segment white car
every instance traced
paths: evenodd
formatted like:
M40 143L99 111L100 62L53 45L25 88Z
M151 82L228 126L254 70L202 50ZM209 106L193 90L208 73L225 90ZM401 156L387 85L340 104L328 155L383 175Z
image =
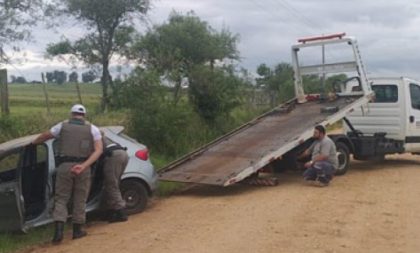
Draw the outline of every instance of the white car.
M56 140L50 140L41 145L27 146L37 135L33 135L16 139L0 144L0 231L24 230L53 222L51 212L53 207L54 187L56 171ZM121 189L122 195L127 204L127 212L131 214L141 212L146 208L148 200L157 187L157 175L149 158L148 148L122 133L124 128L119 126L101 128L104 132L106 137L126 148L129 156L129 161L121 179ZM92 169L92 180L91 189L87 203L88 212L99 208L103 184L103 174L101 169L94 165Z

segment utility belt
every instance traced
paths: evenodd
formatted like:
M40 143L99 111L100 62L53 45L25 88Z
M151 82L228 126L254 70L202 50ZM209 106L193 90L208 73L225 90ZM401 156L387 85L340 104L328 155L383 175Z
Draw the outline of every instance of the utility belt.
M65 156L60 156L58 157L57 158L57 162L58 164L65 163L80 163L85 161L89 158L85 157L81 157Z
M125 151L128 149L125 147L120 146L122 145L116 144L112 144L108 145L105 149L104 154L105 157L111 157L113 153L113 151L119 150L123 150Z

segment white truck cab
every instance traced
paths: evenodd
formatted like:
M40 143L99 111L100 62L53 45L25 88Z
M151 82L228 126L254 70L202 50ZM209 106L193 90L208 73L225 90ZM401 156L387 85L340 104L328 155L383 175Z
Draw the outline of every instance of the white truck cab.
M361 107L347 117L355 129L366 135L373 135L379 132L385 133L387 138L403 142L404 152L420 153L420 82L415 80L403 77L397 78L376 78L370 79L372 89L375 93L375 99L369 103L366 107Z

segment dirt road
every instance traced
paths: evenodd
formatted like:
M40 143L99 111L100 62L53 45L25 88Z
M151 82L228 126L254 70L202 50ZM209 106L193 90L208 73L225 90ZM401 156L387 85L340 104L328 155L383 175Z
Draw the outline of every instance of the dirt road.
M175 253L198 252L283 252L287 253L300 252L321 252L325 253L340 252L368 252L393 253L420 252L420 158L408 155L388 157L388 161L379 164L364 162L352 162L350 171L344 176L335 178L331 185L325 188L304 185L299 174L295 173L281 174L280 184L275 187L258 187L238 185L229 188L195 187L166 199L155 200L144 213L130 217L129 222L117 224L95 223L88 228L89 236L77 241L69 240L70 234L66 234L66 239L62 245L58 246L43 245L33 249L29 252L86 252L90 253L121 252L171 252Z

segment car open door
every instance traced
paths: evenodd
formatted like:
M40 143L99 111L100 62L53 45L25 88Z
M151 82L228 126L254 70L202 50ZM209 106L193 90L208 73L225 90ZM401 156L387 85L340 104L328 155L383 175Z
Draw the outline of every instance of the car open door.
M22 149L16 149L18 150L9 151L0 155L0 231L14 231L23 229L23 217L24 211L23 198L21 193L20 178L20 169L22 161Z

